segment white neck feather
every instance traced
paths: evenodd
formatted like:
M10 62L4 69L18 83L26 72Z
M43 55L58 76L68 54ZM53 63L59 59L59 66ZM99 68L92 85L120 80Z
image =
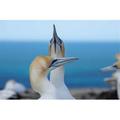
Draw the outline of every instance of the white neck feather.
M55 99L56 97L56 90L54 86L47 80L43 80L45 81L41 84L42 91L39 92L41 96L40 100L41 99Z
M55 90L55 88L50 82L46 77L44 80L39 80L43 82L40 83L41 91L40 90L41 93L39 94L53 94Z
M54 69L56 70L51 71L50 76L51 83L55 85L57 87L65 85L64 84L64 67L62 65L61 67Z
M50 77L50 82L56 87L57 91L56 90L57 94L58 99L74 99L74 98L69 91L69 90L65 84L64 81L64 67L62 66L58 68L52 71L51 70Z

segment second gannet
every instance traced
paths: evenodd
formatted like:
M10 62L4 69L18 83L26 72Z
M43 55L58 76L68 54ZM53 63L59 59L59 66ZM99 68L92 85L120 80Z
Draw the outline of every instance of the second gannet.
M41 99L59 99L59 95L56 93L58 93L56 87L47 79L49 78L47 78L50 71L55 69L60 66L69 62L71 62L75 60L77 60L77 58L59 58L53 59L52 57L48 56L39 56L35 58L30 66L30 79L31 85L33 90L41 95Z
M117 87L117 92L119 100L120 98L120 54L117 54L116 56L117 62L110 66L102 68L102 71L115 71L115 73L113 75L114 79L116 79Z
M65 84L64 79L64 66L61 66L55 69L56 70L51 71L50 76L50 82L55 86L57 90L59 95L59 99L74 99L74 98L69 91L69 90ZM64 57L65 53L64 43L63 42L58 36L56 30L55 25L53 25L53 36L50 42L49 47L49 55L54 58L59 58Z

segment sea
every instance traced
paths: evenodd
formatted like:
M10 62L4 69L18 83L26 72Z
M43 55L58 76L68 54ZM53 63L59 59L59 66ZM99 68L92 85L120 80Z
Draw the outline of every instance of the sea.
M114 42L66 42L65 45L65 56L68 57L77 57L80 59L79 60L65 65L65 81L66 85L70 88L100 88L111 87L106 83L104 82L104 78L112 76L112 72L102 72L101 69L102 68L109 65L113 64L116 60L114 55L120 52L120 43ZM0 42L0 88L2 89L7 81L11 79L13 79L23 84L28 88L30 88L29 73L29 67L32 61L36 56L41 55L48 55L48 42Z

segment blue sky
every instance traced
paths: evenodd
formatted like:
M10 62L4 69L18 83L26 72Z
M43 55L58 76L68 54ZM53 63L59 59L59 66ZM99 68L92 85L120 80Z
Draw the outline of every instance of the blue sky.
M59 20L61 21L43 20L39 20L35 21L31 20L18 20L14 21L8 20L1 20L0 23L0 41L47 41L51 39L53 30L53 24L57 25L56 26L57 32L60 38L64 40L65 41L120 41L120 21L101 21L77 20L78 21L73 20L69 21L70 20L63 21Z

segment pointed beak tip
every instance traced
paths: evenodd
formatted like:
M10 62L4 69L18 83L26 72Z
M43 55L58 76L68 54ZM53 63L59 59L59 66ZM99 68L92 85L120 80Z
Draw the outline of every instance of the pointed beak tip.
M79 58L75 57L74 56L73 60L79 60Z
M54 23L53 26L53 33L56 33L56 28Z
M79 60L79 58L75 57L67 57L69 58L64 58L62 59L68 62L70 61L73 62L77 60Z
M76 60L79 60L79 58L76 58Z
M53 24L53 39L56 40L57 38L57 34L55 24Z
M67 59L65 61L69 62L73 62L77 60L78 60L80 59L76 57L73 57L69 58L65 58Z

